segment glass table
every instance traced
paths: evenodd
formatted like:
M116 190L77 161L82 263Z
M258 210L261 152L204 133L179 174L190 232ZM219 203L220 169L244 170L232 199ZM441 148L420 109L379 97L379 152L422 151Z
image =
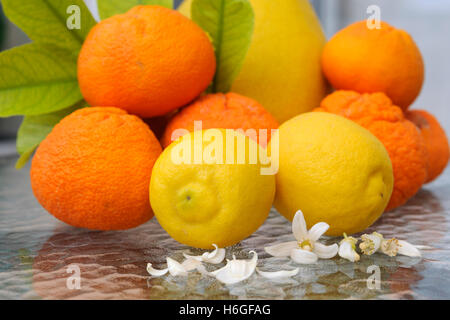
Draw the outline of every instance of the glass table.
M299 267L301 272L289 279L269 280L255 274L244 282L233 285L223 285L213 278L192 271L187 277L165 276L161 278L151 278L146 271L146 266L149 261L157 268L165 268L165 258L169 256L181 262L185 253L199 254L203 251L179 244L168 236L155 219L135 229L117 232L102 232L77 229L58 221L40 207L33 195L29 183L29 167L19 171L14 170L15 157L0 157L0 299L375 299L450 299L450 222L448 218L450 211L450 169L434 183L426 186L404 206L392 212L386 213L369 231L377 230L387 237L397 237L418 245L429 246L427 250L422 251L423 259L398 256L392 258L378 253L371 256L363 256L358 264L336 257L329 260L321 260L315 265L297 265L286 258L271 258L263 249L266 245L292 240L290 224L274 210L261 228L249 238L227 250L227 257L248 258L252 249L259 255L258 267L262 270L269 271ZM81 289L68 289L73 265L80 269ZM370 289L367 283L372 274L373 266L380 268L381 283L379 289Z

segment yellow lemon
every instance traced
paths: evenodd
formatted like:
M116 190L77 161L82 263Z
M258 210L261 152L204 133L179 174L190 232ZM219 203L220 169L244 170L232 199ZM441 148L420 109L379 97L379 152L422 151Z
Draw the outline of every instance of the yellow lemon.
M292 222L295 212L299 209L303 211L308 227L322 221L331 225L326 235L339 236L345 232L351 234L363 231L378 219L388 204L393 188L393 172L389 155L380 141L367 130L353 122L337 115L319 112L301 114L286 122L279 128L279 132L272 138L272 142L279 138L279 169L276 179L277 190L274 204L278 211Z
M265 152L257 143L237 131L221 129L210 129L186 134L166 148L154 165L150 186L150 202L156 217L161 226L178 242L198 248L210 249L214 243L221 247L226 247L237 243L254 233L265 221L272 205L275 193L275 176L262 174L264 165L259 159L261 152Z
M318 106L326 93L327 87L322 72L320 63L322 51L327 42L319 21L309 0L250 0L255 16L253 37L241 71L232 86L232 91L254 99L260 103L281 123L301 113L309 111ZM192 0L185 0L179 8L180 12L189 17Z

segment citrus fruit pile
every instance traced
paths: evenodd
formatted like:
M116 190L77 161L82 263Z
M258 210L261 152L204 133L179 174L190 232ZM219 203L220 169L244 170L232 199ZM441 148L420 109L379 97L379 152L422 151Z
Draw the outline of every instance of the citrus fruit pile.
M73 226L99 230L122 230L138 226L156 215L160 223L173 238L196 247L209 248L215 243L221 246L230 246L251 235L265 220L271 208L275 192L275 176L260 174L262 161L249 162L249 150L256 150L257 154L263 153L261 145L266 147L272 131L278 128L278 121L256 101L235 93L218 93L203 95L215 76L216 68L215 50L206 32L188 18L176 11L159 6L135 6L126 13L105 19L92 28L85 41L78 57L78 81L84 98L92 106L73 112L58 123L38 148L32 162L31 183L35 196L44 208L57 218ZM243 134L236 132L244 143L244 164L214 164L196 163L194 157L181 165L172 161L177 144L170 143L183 135L178 144L183 146L186 140L192 138L193 157L208 152L214 142L207 142L208 137L215 133L214 128L242 129ZM200 121L203 131L199 131L204 141L199 147L194 144L197 133L185 134L195 130L195 121ZM228 161L229 151L225 139L219 151L223 158L222 163ZM239 141L231 153L238 155ZM264 137L258 136L261 129L266 130ZM224 131L221 138L228 139ZM184 134L177 134L181 129Z
M78 80L82 94L90 106L73 112L58 123L37 149L31 168L31 183L34 194L43 207L58 219L73 226L98 230L121 230L137 227L155 216L162 227L177 241L197 248L227 247L235 244L254 233L265 221L273 204L290 221L298 210L303 210L308 228L323 220L331 226L327 234L333 236L361 232L375 222L383 212L403 204L425 183L434 180L447 166L449 154L445 133L435 118L426 112L407 109L420 92L423 80L423 64L420 53L410 36L383 23L381 30L369 31L361 22L339 32L327 45L308 1L296 1L262 5L260 1L251 1L255 12L256 31L245 62L231 92L210 92L219 66L215 49L208 34L194 22L177 11L154 5L136 6L126 13L107 18L90 30L78 57ZM291 26L277 46L272 43L279 35L267 31L279 17L285 17ZM337 91L324 98L326 85L321 73L320 55L325 44L321 69ZM291 62L304 58L305 72L292 71ZM270 64L279 54L279 50L289 50L288 59ZM311 27L313 31L306 36L302 29ZM181 10L191 5L187 0ZM296 92L305 84L302 94Z
M328 80L337 91L326 97L316 111L323 111L338 114L354 121L371 131L385 146L391 159L394 171L394 191L386 210L390 210L405 204L424 184L437 178L446 167L449 159L449 145L445 132L433 115L424 110L412 110L408 109L420 93L424 80L424 63L419 49L412 38L406 31L397 29L385 22L381 22L380 28L370 29L365 21L360 21L349 26L338 32L325 46L322 58L322 68Z

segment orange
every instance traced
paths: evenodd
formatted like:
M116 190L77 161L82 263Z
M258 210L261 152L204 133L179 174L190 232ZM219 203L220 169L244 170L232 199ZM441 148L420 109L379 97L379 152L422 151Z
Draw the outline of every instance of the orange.
M117 15L100 22L89 33L81 50L78 61L78 79L81 90L87 102L93 106L114 106L143 117L150 117L163 115L192 101L207 88L213 78L216 66L214 49L206 33L193 22L176 11L161 6L135 6L127 14Z
M428 177L426 182L430 182L436 179L444 170L448 164L450 153L448 140L445 132L435 117L426 111L424 110L410 110L405 113L406 118L414 123L418 127L425 142L428 153Z
M31 185L36 198L47 211L60 220L73 226L98 230L119 230L133 228L149 220L153 215L148 198L148 187L153 166L162 149L158 141L145 123L137 117L117 108L97 108L80 109L66 117L57 124L38 148L32 162L31 173Z
M350 90L362 93L370 93L383 92L398 106L405 110L411 105L421 91L424 79L424 64L420 51L412 38L407 32L397 29L382 21L380 29L369 29L364 21L360 21L345 28L332 37L325 47L322 56L322 64L323 72L335 89L342 90Z
M382 142L389 154L393 166L394 182L394 189L386 211L393 209L404 204L409 199L417 193L427 178L427 153L424 141L422 137L414 124L406 119L401 109L393 104L391 100L383 93L362 94L352 91L336 91L323 100L320 107L314 110L329 112L343 116L356 122L367 129Z
M179 136L171 137L176 129L185 129L190 132L194 131L194 121L202 121L202 130L215 128L230 129L243 129L245 131L249 129L254 129L254 135L246 134L251 138L260 143L261 147L265 147L271 136L271 129L278 129L278 123L273 116L254 100L235 93L229 93L225 94L220 93L216 94L210 94L202 97L190 105L183 109L173 117L166 128L165 132L162 139L162 145L166 147ZM267 129L267 139L261 137L259 129Z

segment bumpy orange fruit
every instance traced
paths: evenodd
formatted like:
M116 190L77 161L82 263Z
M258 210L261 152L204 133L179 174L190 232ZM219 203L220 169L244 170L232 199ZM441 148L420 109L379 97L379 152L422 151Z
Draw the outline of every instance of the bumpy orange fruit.
M148 198L148 187L153 166L162 149L159 143L147 125L137 117L116 108L86 108L74 112L57 124L38 148L32 162L31 173L31 186L37 199L46 210L62 221L73 226L99 230L116 230L133 228L149 220L153 215Z

